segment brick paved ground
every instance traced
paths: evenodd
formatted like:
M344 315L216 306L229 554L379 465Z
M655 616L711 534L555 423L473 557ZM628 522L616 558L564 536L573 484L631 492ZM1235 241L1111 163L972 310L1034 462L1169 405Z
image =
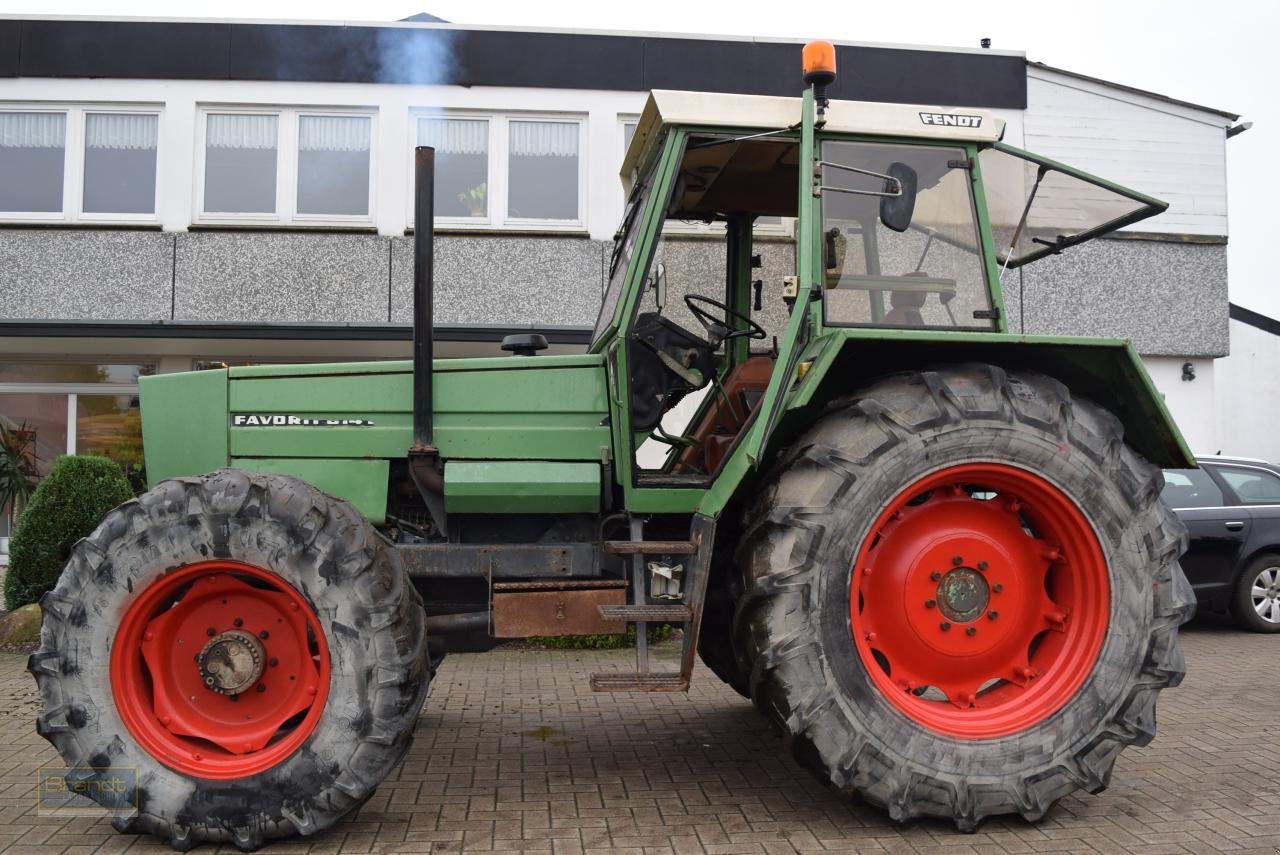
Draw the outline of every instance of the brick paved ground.
M1038 826L1016 821L989 821L975 835L962 835L933 822L898 828L876 809L849 804L824 789L796 766L750 705L702 670L690 695L592 695L585 676L593 670L627 666L625 653L505 652L449 657L432 688L411 754L401 769L356 816L324 836L268 848L268 852L398 852L520 850L554 853L613 852L650 853L928 852L1280 852L1280 689L1275 678L1280 640L1199 624L1183 632L1191 672L1182 688L1165 693L1160 704L1160 735L1151 746L1122 755L1107 793L1063 800ZM58 758L34 732L35 694L21 655L0 654L0 845L9 851L72 852L168 851L159 841L117 834L101 819L41 819L34 815L35 768Z

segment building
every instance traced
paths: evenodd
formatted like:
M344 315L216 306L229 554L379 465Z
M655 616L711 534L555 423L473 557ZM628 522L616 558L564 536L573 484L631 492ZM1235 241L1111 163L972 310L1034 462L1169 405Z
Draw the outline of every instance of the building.
M6 18L0 22L0 418L37 428L43 464L65 451L108 453L127 461L137 459L136 377L215 364L408 357L411 293L411 153L415 143L435 144L440 159L436 227L438 356L495 353L503 333L536 327L561 351L585 346L596 316L611 243L623 202L617 171L649 88L797 94L799 43L782 40L480 28L437 23L329 24ZM1030 62L1021 53L840 43L836 98L991 108L1007 121L1006 140L1171 202L1166 214L1007 276L1004 286L1012 330L1132 339L1195 449L1217 449L1214 360L1228 353L1226 151L1235 115ZM789 223L765 225L785 242Z

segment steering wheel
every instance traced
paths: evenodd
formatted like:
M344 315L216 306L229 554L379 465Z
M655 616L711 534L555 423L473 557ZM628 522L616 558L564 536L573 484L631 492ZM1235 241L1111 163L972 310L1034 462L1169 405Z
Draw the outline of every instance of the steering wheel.
M706 329L716 343L744 336L754 340L764 340L767 336L765 329L746 315L731 309L723 302L699 294L689 293L683 297L689 311ZM722 310L725 316L725 321L719 320L699 304L704 304ZM745 329L728 329L725 322L731 318L739 320L746 325Z

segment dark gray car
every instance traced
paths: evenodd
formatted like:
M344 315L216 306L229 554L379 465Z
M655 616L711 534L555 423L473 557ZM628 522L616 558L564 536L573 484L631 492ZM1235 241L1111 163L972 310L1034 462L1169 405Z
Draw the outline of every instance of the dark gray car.
M1189 528L1190 544L1181 564L1197 595L1200 610L1230 614L1241 628L1258 632L1280 632L1280 466L1249 458L1197 457L1200 469L1166 470L1162 496Z

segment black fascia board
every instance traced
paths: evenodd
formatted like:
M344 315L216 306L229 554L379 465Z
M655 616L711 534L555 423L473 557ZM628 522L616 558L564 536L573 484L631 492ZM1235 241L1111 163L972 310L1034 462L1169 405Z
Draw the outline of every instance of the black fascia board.
M450 26L400 26L180 21L11 19L0 22L0 76L39 77L389 83L643 91L658 88L768 95L798 95L800 43L652 35L458 28ZM839 44L840 77L830 91L831 97L890 102L1016 109L1026 108L1026 62L1020 54Z

